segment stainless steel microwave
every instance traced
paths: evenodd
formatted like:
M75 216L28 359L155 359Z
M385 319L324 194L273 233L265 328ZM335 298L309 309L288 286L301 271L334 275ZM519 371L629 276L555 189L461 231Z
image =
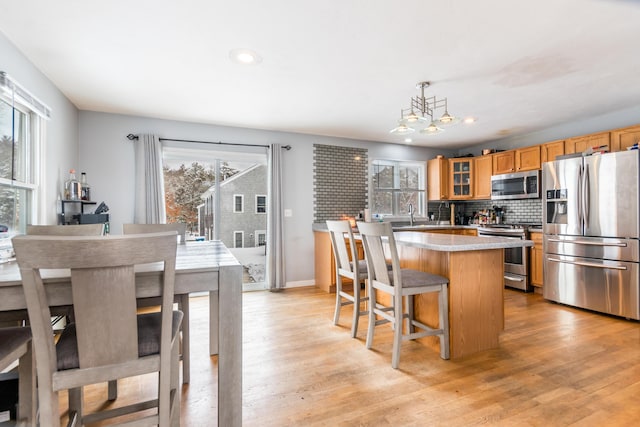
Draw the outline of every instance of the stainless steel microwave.
M520 172L509 174L493 175L491 178L491 200L541 198L541 175L539 170L533 171Z

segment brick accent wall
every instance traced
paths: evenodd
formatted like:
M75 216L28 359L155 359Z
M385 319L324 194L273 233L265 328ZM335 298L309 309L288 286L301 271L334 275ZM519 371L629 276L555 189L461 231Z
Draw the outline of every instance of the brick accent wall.
M313 176L314 206L314 223L321 223L327 220L337 220L357 216L360 211L368 207L367 203L368 197L368 149L314 144Z

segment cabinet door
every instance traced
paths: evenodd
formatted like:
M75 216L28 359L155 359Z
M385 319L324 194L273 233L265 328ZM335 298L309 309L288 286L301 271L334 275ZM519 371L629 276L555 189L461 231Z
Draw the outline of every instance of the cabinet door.
M530 265L530 269L531 285L538 287L543 287L543 254L542 233L532 232L530 235L530 239L534 242L534 246L531 249Z
M492 169L493 175L512 173L515 171L515 151L507 151L505 152L497 153L492 155L493 162Z
M572 153L578 153L587 151L589 148L606 146L607 151L610 147L610 132L601 132L603 133L592 134L578 137L570 138L565 141L565 151L567 154Z
M557 158L555 157L565 154L565 140L561 140L542 144L540 148L541 150L540 156L541 158L541 163L549 161L553 161Z
M632 146L636 144L640 143L640 126L634 126L632 127L615 130L611 132L611 151L623 151Z
M515 156L516 170L520 171L537 170L541 168L540 146L533 146L529 147L515 150Z
M449 163L447 159L443 158L437 158L435 159L428 160L427 165L427 180L428 200L431 201L448 200L449 182Z
M491 186L492 164L492 156L483 156L474 158L474 173L473 180L474 184L473 199L491 199Z
M473 163L472 159L466 159L462 160L458 159L449 159L449 166L450 170L449 199L469 199L473 196L472 191Z

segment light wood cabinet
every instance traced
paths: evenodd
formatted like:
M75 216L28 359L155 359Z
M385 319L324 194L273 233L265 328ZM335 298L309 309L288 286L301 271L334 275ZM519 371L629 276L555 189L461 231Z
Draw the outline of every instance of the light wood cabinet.
M640 143L640 125L615 130L611 132L611 151L623 151L632 146L636 144Z
M492 165L492 157L488 155L485 156L477 157L474 158L474 164L473 168L474 172L473 177L473 199L491 199L491 187Z
M531 248L530 257L530 283L535 287L543 287L543 240L541 232L530 232L530 239L534 242L534 246Z
M565 140L565 153L569 154L572 153L578 153L586 151L590 148L606 146L606 150L610 149L610 132L602 132L599 133L575 137Z
M542 163L550 161L554 161L558 156L565 154L565 140L560 140L542 144L540 147L540 158Z
M436 158L427 161L427 192L429 201L433 201L448 200L449 184L449 161L445 158Z
M496 153L492 155L492 171L493 175L506 174L515 172L515 151L512 150L508 151Z
M515 165L516 171L522 171L537 170L541 169L541 163L540 146L530 146L532 147L521 148L515 150Z
M449 168L450 172L449 177L450 181L449 186L449 199L453 200L466 199L472 198L473 194L473 158L461 158L459 159L449 159Z

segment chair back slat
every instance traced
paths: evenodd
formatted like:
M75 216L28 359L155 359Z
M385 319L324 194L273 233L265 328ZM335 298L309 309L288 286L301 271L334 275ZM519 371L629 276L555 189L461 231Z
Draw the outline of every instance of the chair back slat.
M326 221L329 232L336 261L336 268L354 274L357 269L357 253L352 230L349 221L344 220L342 221ZM345 239L345 234L350 244L347 247L347 242ZM351 260L356 260L356 262L351 262Z
M391 223L370 223L358 222L358 229L361 234L370 277L372 279L388 285L392 284L390 273L392 273L395 283L399 282L398 278L400 273L400 265ZM390 257L392 268L390 272L387 261ZM389 246L388 251L385 251L385 245Z
M137 321L134 271L133 266L123 266L119 267L71 269L72 281L72 291L80 368L87 368L126 362L137 358L138 351ZM103 325L95 329L94 325ZM101 351L95 352L98 347Z
M167 224L123 224L123 234L136 234L151 233L167 231L177 231L179 238L179 244L186 244L186 223L169 223Z

